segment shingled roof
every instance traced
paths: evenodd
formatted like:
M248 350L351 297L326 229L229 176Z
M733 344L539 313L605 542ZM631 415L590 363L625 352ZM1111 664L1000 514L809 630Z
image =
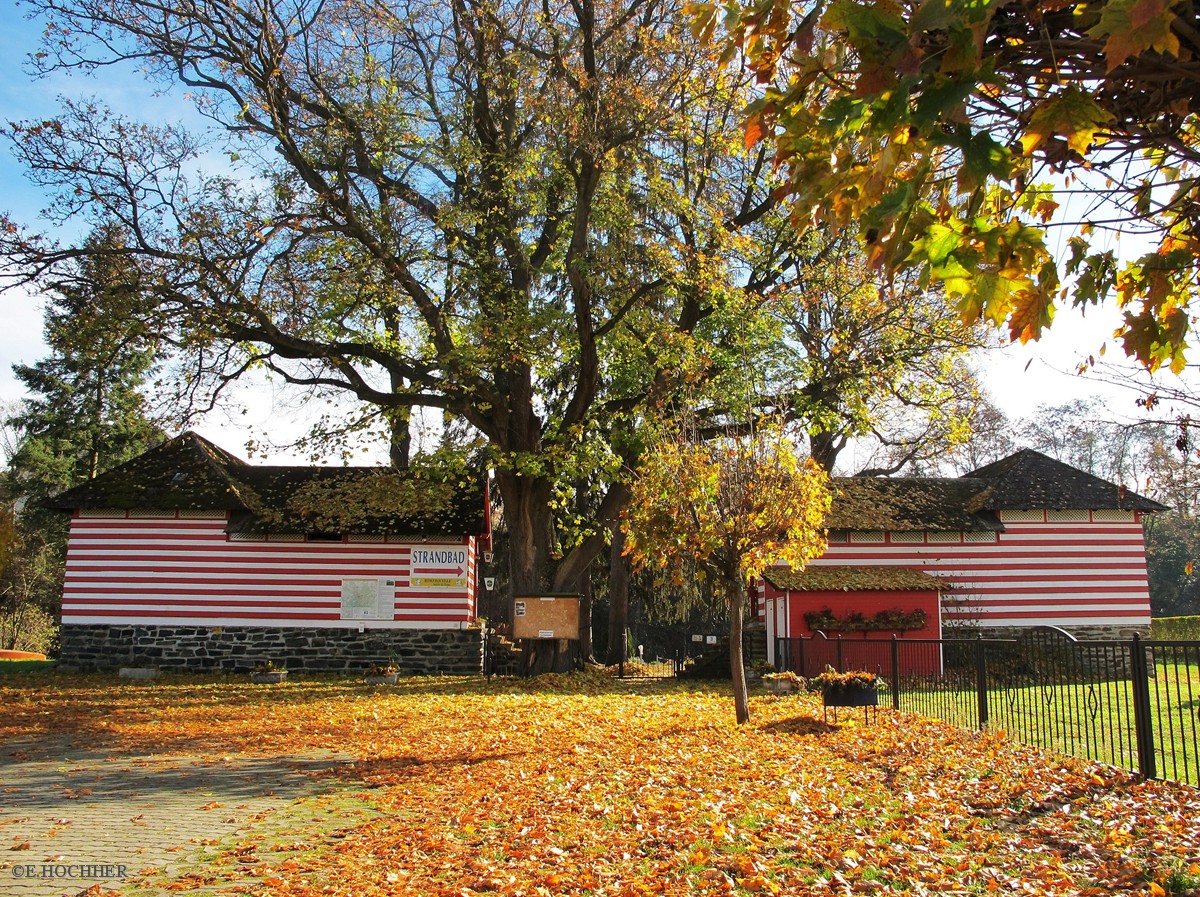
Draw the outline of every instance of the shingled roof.
M455 485L420 478L412 473L379 467L252 466L194 433L188 432L50 500L49 507L65 510L80 508L127 510L214 510L231 512L230 531L242 532L391 534L396 535L460 535L485 533L487 526L483 474Z
M984 484L953 478L902 478L834 477L832 483L834 495L826 524L830 529L893 531L998 531L1004 528L994 513L980 508L977 500Z
M1119 510L1157 512L1167 510L1166 506L1031 449L1023 449L1008 457L970 472L963 479L981 481L985 486L979 497L980 506L990 510Z
M952 586L950 581L914 569L879 566L836 566L814 565L800 571L782 568L771 568L763 573L763 578L777 589L796 591L948 591Z
M996 512L1004 510L1123 510L1153 513L1167 510L1164 505L1030 449L1023 449L1011 456L957 478L911 477L883 478L835 477L832 481L834 497L826 525L833 530L914 531L996 531L1004 529Z
M240 468L249 468L248 464L192 432L185 433L91 480L49 499L48 507L65 510L79 508L130 510L249 510L245 498L232 472Z

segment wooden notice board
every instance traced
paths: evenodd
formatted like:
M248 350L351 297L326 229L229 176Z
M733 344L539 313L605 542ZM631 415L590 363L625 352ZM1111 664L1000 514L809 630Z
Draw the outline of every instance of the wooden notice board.
M579 639L579 610L580 598L577 594L561 595L549 596L518 596L514 598L512 638L517 639Z

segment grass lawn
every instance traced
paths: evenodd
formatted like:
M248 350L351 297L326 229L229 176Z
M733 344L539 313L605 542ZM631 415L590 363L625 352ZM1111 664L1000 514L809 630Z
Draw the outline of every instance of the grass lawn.
M53 670L56 665L56 660L42 660L10 659L0 658L0 679L11 676L37 672L42 673Z
M1132 687L1130 680L1099 681L1090 685L1066 684L990 689L988 696L989 725L1025 743L1133 769L1138 768ZM1200 786L1200 670L1195 663L1158 664L1149 685L1151 723L1156 745L1156 769L1158 776ZM901 709L923 713L967 727L975 726L978 718L976 691L960 687L927 692L901 690Z
M1178 784L1138 781L1128 773L1023 747L996 733L977 734L913 716L842 714L840 724L825 726L819 705L809 696L755 696L750 725L736 727L729 691L702 683L618 683L595 674L533 680L417 679L371 690L356 680L297 677L277 686L251 686L241 679L167 677L154 683L119 682L115 676L0 675L0 743L68 735L115 752L289 753L335 748L357 758L331 785L324 821L295 831L282 816L227 847L229 862L212 864L174 882L146 881L128 888L197 885L269 895L429 895L848 894L1185 894L1200 884L1200 791Z

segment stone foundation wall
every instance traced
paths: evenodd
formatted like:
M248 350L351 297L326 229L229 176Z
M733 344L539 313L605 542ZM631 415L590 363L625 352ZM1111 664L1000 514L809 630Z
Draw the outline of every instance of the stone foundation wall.
M1150 626L1118 625L1088 625L1086 626L1069 626L1059 627L1081 641L1094 640L1129 640L1136 631L1143 639L1149 638ZM985 638L1018 639L1032 631L1030 627L988 627L944 627L943 638L973 638L981 635Z
M484 644L482 629L455 630L369 629L360 634L357 629L116 625L63 625L60 634L60 664L83 670L114 669L121 667L153 667L174 672L248 671L267 659L292 671L363 671L375 663L392 662L406 675L423 674L472 675L482 672Z

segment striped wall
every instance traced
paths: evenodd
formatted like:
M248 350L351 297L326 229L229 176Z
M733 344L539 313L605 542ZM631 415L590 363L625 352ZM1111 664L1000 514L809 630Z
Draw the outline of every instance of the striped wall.
M845 566L876 565L912 568L951 580L956 587L943 597L945 623L968 622L983 626L1008 627L1051 625L1067 628L1086 626L1149 626L1150 608L1142 525L1134 511L1023 511L999 513L1006 531L998 533L917 533L851 532L830 544L826 553L812 564Z
M306 541L297 535L231 539L225 532L226 516L219 512L109 512L84 510L73 517L67 555L62 610L64 624L118 624L378 628L462 628L475 617L476 546L474 537L417 542L390 537L352 537L336 542ZM375 579L394 584L394 609L383 619L342 619L342 579ZM466 586L425 585L413 572L413 553L440 547L466 546ZM436 575L436 568L424 568L427 574Z

